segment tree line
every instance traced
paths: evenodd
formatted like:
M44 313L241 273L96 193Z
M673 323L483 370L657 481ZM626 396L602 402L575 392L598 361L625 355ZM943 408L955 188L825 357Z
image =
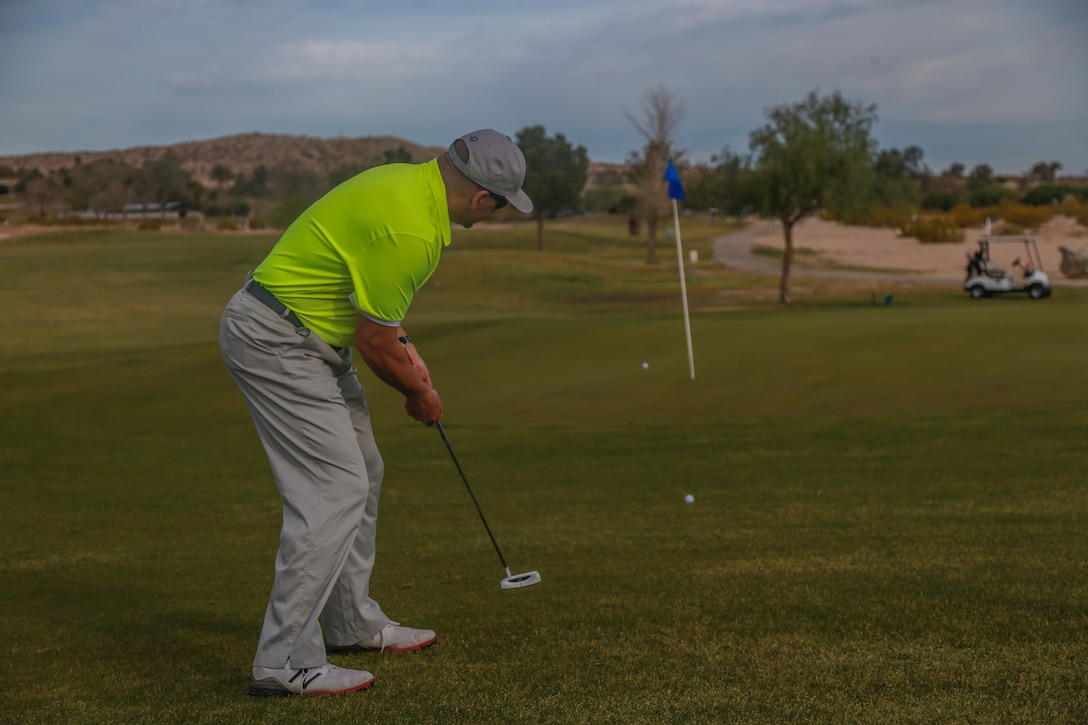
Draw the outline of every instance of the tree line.
M755 214L781 222L785 244L779 300L788 303L794 226L805 217L820 213L848 223L910 227L914 236L935 235L926 241L945 241L940 235L956 233L958 219L977 219L969 210L998 208L1007 212L1009 202L1048 208L1071 197L1083 204L1076 217L1088 225L1088 186L1058 182L1059 161L1039 161L1011 188L984 162L970 170L956 162L937 175L926 165L921 147L879 149L873 135L877 106L846 99L837 91L824 96L813 90L802 100L765 109L765 123L749 134L747 151L739 154L727 146L707 163L690 163L676 136L685 111L683 102L662 85L646 92L640 113L624 113L643 140L641 147L631 151L625 163L587 190L589 159L585 146L573 144L561 133L549 136L543 125L527 126L515 136L529 163L524 188L534 200L539 249L545 251L545 219L570 210L628 212L636 224L646 223L647 261L655 261L658 222L669 211L663 173L670 159L680 169L686 192L686 208L736 216ZM212 168L210 189L195 181L172 150L136 168L108 158L46 174L0 169L0 177L16 178L14 190L28 209L44 217L66 210L93 209L112 213L131 203L176 203L207 215L249 215L253 204L260 204L272 226L285 227L310 203L332 187L373 165L411 161L411 154L402 147L367 165L344 165L324 175L288 164L255 167L250 174L235 172L222 163ZM951 222L940 214L954 214Z
M175 152L169 149L160 157L135 166L107 157L84 163L76 156L73 165L45 175L38 169L17 170L0 166L0 178L9 179L9 187L0 186L0 200L6 193L18 197L28 213L43 219L55 218L68 212L91 210L104 216L119 213L128 205L175 204L184 210L212 216L250 216L257 206L270 211L285 226L306 206L330 188L373 165L411 161L411 153L403 147L386 152L371 164L343 164L324 174L289 164L258 165L249 173L239 172L220 162L209 171L213 184L209 187L196 181Z
M683 103L663 86L646 93L642 116L627 114L646 143L629 157L630 174L638 189L637 208L648 223L648 260L655 259L656 220L662 215L666 198L663 173L669 158L680 168L686 186L686 207L737 216L754 214L781 222L784 244L779 300L789 303L794 226L803 219L818 213L846 223L896 227L922 241L954 241L963 238L962 226L979 223L986 213L1035 227L1050 216L1059 203L1082 224L1088 224L1088 185L1056 183L1061 164L1056 161L1040 161L1011 188L986 164L979 164L967 173L964 165L956 162L938 176L925 164L921 147L879 149L872 131L877 119L877 105L846 100L838 90L825 96L814 90L802 100L765 109L765 123L749 134L747 152L738 153L727 147L707 164L688 164L683 149L677 144L676 131L683 114Z

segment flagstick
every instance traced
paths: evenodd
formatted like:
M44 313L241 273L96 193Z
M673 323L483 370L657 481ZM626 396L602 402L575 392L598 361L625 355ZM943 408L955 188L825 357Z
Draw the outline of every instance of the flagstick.
M671 198L674 217L674 226L678 259L684 318L690 378L695 380L695 373L693 355L692 339L689 318L684 265L681 242L677 200Z

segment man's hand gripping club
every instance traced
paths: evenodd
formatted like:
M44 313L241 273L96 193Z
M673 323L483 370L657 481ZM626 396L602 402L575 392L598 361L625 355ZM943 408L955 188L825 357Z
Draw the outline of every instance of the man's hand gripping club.
M430 426L439 420L443 411L441 398L433 388L429 370L402 328L381 325L361 315L357 315L355 335L355 345L366 364L378 378L404 395L406 412L414 419ZM408 341L402 344L401 337Z

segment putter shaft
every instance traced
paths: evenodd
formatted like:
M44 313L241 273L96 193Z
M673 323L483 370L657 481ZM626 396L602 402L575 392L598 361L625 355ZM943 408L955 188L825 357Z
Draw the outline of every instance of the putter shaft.
M509 578L510 570L502 553L492 533L484 515L454 452L448 438L440 421L436 421L435 424L462 480L466 488L496 552Z

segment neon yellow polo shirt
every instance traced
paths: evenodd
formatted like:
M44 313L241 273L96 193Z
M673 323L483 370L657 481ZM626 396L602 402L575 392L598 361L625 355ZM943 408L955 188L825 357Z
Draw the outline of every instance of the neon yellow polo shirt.
M381 324L397 327L404 318L414 296L436 269L442 248L450 243L451 233L445 189L436 159L420 165L394 164L372 168L340 184L308 208L288 228L252 276L299 316L302 323L331 345L341 347L352 344L356 311Z

